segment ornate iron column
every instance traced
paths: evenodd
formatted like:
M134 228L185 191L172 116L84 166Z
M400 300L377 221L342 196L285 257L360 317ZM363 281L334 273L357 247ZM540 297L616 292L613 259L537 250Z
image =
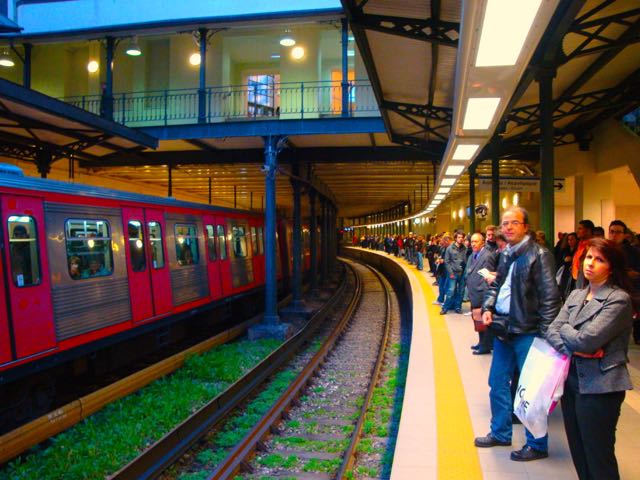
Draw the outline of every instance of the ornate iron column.
M540 142L540 163L541 167L540 180L540 218L541 228L545 233L548 242L553 247L554 235L554 153L553 98L552 84L556 73L554 68L546 67L540 67L536 73L536 79L539 84L541 141Z

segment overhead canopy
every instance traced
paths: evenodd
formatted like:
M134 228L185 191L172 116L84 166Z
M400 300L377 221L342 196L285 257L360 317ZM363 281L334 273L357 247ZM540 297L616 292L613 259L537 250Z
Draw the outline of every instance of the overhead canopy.
M158 143L157 139L146 134L102 118L58 100L8 81L0 79L0 152L2 156L35 161L39 164L46 164L61 158L74 158L91 161L97 161L116 152L141 150L147 148L156 148Z
M21 32L22 28L14 22L3 15L0 15L0 33L14 33Z

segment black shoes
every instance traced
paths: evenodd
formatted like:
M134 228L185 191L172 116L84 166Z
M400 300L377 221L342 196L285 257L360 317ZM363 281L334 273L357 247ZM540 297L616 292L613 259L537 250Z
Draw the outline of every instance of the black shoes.
M443 315L447 314L448 310L447 310L443 308L442 310L441 308L440 315Z
M530 461L547 458L548 456L548 452L538 451L527 445L525 445L521 450L513 451L510 456L511 460L516 461L523 462Z
M501 441L496 439L492 434L493 433L489 433L484 437L476 437L474 441L474 446L482 448L488 448L496 446L511 446L511 441ZM513 458L513 452L512 454L512 460Z
M490 354L491 352L491 350L488 350L474 349L472 353L474 354L472 355L481 355Z
M470 345L470 349L473 350L478 350L480 348L480 344L479 343L471 346Z
M458 314L462 314L462 309L455 309L455 312Z

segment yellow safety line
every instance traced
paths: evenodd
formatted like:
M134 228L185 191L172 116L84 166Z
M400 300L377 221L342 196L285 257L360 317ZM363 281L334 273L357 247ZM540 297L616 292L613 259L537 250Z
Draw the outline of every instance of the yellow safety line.
M439 309L431 303L437 298L423 273L415 272L425 295L432 341L437 425L437 460L439 479L483 479L477 448L473 444L474 436L467 402L454 350L444 316L439 315Z

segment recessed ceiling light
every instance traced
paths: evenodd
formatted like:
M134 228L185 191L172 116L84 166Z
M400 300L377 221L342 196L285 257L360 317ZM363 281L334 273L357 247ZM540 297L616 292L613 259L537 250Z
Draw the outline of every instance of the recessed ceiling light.
M442 178L441 185L444 186L453 186L455 183L457 179L458 178L444 178L443 180Z
M353 50L348 50L347 52L347 56L350 57L354 57L355 55L355 51Z
M296 43L296 41L291 34L290 30L287 29L284 34L280 39L279 43L283 46L288 47L294 46Z
M468 98L463 125L463 129L468 130L485 130L489 128L494 117L501 99L498 97L488 97L484 98Z
M445 194L450 192L451 188L452 187L441 187L438 189L438 193L442 193Z
M515 65L541 4L541 0L488 0L486 6L475 65L476 67L497 66L506 66Z
M125 52L127 55L134 56L140 56L142 52L137 40L137 37L133 36L131 39L128 46L127 47Z
M452 156L452 160L470 160L474 155L478 149L480 145L478 144L462 144L457 146Z
M0 56L0 66L7 67L11 67L15 66L15 63L9 54L8 50L4 50Z
M445 174L447 176L455 176L460 175L463 171L465 167L466 166L460 165L451 165L449 166L448 166L446 171Z
M441 200L445 198L445 195L443 194L436 194L434 197L435 200Z

